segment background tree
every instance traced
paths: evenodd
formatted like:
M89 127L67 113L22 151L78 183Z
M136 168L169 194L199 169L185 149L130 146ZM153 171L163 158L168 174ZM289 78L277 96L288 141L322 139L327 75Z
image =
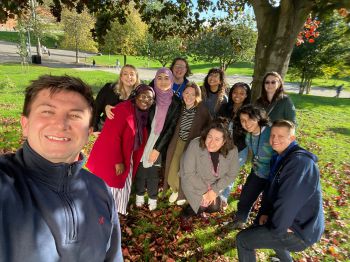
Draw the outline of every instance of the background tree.
M102 50L108 52L108 53L121 54L124 56L124 66L126 63L126 59L127 55L136 55L137 51L137 45L143 41L145 41L145 37L147 30L147 26L141 19L140 15L134 10L130 7L131 11L126 19L126 23L122 24L117 20L114 21L111 26L111 29L107 31L107 33L103 40Z
M303 94L306 89L307 95L310 91L313 79L317 77L324 77L329 78L339 72L342 67L344 68L344 56L350 52L350 41L348 37L345 33L348 27L343 18L335 10L332 14L324 17L318 28L319 35L316 39L310 38L304 43L295 47L291 56L290 65L291 69L289 73L300 79L300 84L299 93Z
M194 55L195 59L210 62L219 61L221 67L224 71L233 63L245 61L251 62L254 56L254 49L257 37L257 33L247 24L242 21L241 22L234 24L225 23L214 28L208 28L191 41L190 50L191 55Z
M27 35L26 19L25 21L23 17L20 19L18 19L16 29L18 31L19 41L17 46L18 50L17 54L18 53L21 59L21 65L24 66L29 63L27 61L29 54L28 50L29 46L28 44L27 46L27 38L26 33Z
M316 14L324 13L334 9L346 8L350 8L350 0L327 0L323 1L307 0L249 0L227 1L185 1L181 0L171 1L159 0L161 7L160 9L153 8L147 9L150 4L157 1L129 0L119 1L109 0L101 1L97 0L85 1L75 0L71 1L55 0L52 6L52 12L59 18L62 8L62 4L82 10L85 4L91 12L96 12L100 10L109 10L112 15L110 20L117 19L120 21L125 20L125 7L131 2L135 3L135 7L140 13L142 18L149 26L150 31L156 36L173 35L177 34L181 36L190 35L199 30L206 19L211 26L220 21L234 19L236 13L242 11L247 5L251 5L254 11L257 24L258 35L257 44L255 50L255 56L253 84L253 91L252 89L253 100L260 96L263 77L267 71L277 71L284 77L287 71L290 58L296 38L304 23L308 15L312 12ZM28 7L26 1L17 0L17 5L13 5L10 0L4 0L0 10L0 18L4 19L10 15L21 13L20 10ZM163 20L171 16L172 23L164 25ZM208 11L212 11L214 15L219 9L219 16L208 16ZM350 14L345 18L350 21Z
M76 54L76 63L79 63L79 50L95 52L97 51L97 46L96 42L92 38L91 30L94 26L95 21L90 14L86 11L84 11L79 14L75 11L70 11L66 8L62 13L62 21L64 33L63 38L61 45L64 48L71 48L75 50Z
M176 57L186 57L186 48L183 44L182 40L178 37L169 37L165 39L159 40L154 39L152 35L148 34L145 41L140 42L138 45L138 55L160 62L164 68L169 63Z

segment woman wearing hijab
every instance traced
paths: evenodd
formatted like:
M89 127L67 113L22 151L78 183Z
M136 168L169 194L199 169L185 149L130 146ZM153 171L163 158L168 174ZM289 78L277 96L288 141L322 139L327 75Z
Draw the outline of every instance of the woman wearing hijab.
M142 84L135 89L136 96L124 102L120 103L112 110L115 116L112 120L107 118L101 133L98 137L93 147L86 165L90 171L104 180L110 187L116 203L117 210L120 214L127 215L127 206L130 194L132 179L135 175L147 140L147 122L149 110L155 99L155 94L152 88L146 85Z
M147 188L148 196L148 205L150 210L156 209L157 205L157 201L159 177L159 171L161 163L161 154L165 155L167 147L173 135L177 121L180 115L182 104L180 98L173 94L172 86L173 82L173 76L171 71L166 68L161 68L156 72L154 89L156 96L155 105L151 107L149 115L148 126L149 135L136 176L136 206L141 207L144 203L144 195Z

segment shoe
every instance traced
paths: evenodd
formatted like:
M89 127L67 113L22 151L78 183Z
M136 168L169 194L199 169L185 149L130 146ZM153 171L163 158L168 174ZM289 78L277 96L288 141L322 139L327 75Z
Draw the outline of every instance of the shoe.
M239 220L233 220L233 221L229 223L224 227L228 230L239 230L244 229L245 225L245 223Z
M186 199L180 199L182 200L177 200L176 203L178 206L181 206L185 204L186 203Z
M143 206L145 202L143 194L142 196L136 195L136 206L138 207L142 207Z
M178 192L174 192L170 195L169 200L170 201L168 202L173 203L177 200L178 196Z
M157 207L157 199L151 199L149 198L148 200L149 210L152 211L156 209Z

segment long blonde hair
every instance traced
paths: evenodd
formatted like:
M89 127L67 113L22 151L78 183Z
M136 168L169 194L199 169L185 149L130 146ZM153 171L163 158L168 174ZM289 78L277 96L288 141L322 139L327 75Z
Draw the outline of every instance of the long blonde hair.
M121 77L123 73L126 68L131 68L136 74L136 81L134 85L133 84L133 89L140 84L140 81L138 72L135 66L128 64L127 64L122 67L120 72L118 81L116 85L114 87L114 92L117 94L119 94L120 99L125 100L128 98L123 84L121 80Z

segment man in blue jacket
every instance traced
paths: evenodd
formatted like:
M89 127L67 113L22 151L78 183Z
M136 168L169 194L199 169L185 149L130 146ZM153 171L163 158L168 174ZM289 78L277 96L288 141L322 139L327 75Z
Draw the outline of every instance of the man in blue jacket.
M51 76L45 75L36 80L26 89L24 106L21 121L23 135L26 139L22 147L14 154L0 155L0 262L18 262L22 261L35 262L122 261L120 226L112 197L104 182L97 177L82 168L85 158L80 152L83 147L87 142L93 126L92 115L94 101L91 89L79 79L66 76Z
M324 230L324 220L319 170L317 164L317 157L304 149L298 146L295 140L295 128L292 122L284 120L278 120L273 123L270 138L270 143L272 147L276 152L271 161L270 182L263 195L262 205L257 218L257 225L242 231L237 235L236 239L239 261L256 261L255 253L255 249L273 249L280 261L293 261L290 252L300 251L305 249L320 240L322 234Z

